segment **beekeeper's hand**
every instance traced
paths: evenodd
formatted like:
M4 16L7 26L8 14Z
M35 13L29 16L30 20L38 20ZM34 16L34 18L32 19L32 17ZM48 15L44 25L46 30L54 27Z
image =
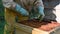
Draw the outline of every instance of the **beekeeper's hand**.
M28 11L23 8L19 5L17 4L15 7L15 8L17 11L18 12L22 14L24 16L28 16L29 15Z
M39 6L38 10L39 8L39 14L43 15L44 17L44 7Z

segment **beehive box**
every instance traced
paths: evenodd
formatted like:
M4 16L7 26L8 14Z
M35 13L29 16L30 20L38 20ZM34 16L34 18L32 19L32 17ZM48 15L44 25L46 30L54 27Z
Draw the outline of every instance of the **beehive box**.
M28 23L24 21L24 23L22 23L20 22L19 26L20 25L19 27L21 28L21 30L23 30L23 33L25 31L27 33L28 32L28 34L30 33L30 34L59 34L60 33L60 26L58 26L48 31L44 31L45 30L39 29L40 26L42 26L44 23L35 23L35 24L32 22L31 21L29 22L28 20ZM17 23L16 25L18 25ZM30 22L31 22L31 23ZM29 24L30 23L30 24Z
M58 27L52 30L47 32L47 31L40 30L36 28L33 28L25 25L22 25L22 24L16 25L17 26L17 29L16 29L16 34L59 34L60 33L60 27ZM20 25L20 26L19 25ZM19 26L19 27L18 27Z
M17 23L15 20L15 16L18 14L16 13L15 12L8 9L5 9L5 19L9 25L10 23L12 27L15 27L15 29L14 33L17 34L59 34L60 32L60 26L59 28L57 27L52 30L48 31L44 31L37 28L39 27L44 24L42 23L40 23L34 20L33 22L32 22L28 20L28 22L26 21L22 22L24 21L20 22ZM46 24L48 23L43 23ZM27 23L28 23L28 24L27 25ZM12 29L12 31L13 31L13 30ZM57 31L59 32L56 32Z

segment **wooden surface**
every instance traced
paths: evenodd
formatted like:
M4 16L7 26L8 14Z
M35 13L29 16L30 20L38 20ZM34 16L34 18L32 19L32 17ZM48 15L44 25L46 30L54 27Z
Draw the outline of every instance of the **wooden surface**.
M15 17L18 16L18 18L21 22L22 21L26 19L28 19L28 17L24 17L20 14L15 12L15 11L5 8L5 19L7 23L5 25L4 34L13 34L14 29L15 25L16 22ZM11 31L9 33L5 32L7 31Z
M32 30L32 34L48 34L50 33L42 30L41 30L34 28L34 30Z
M40 30L35 28L32 30L32 34L59 34L60 32L60 26L53 29L54 30L46 31Z
M12 34L12 33L14 29L15 17L16 14L13 13L12 10L10 10L6 8L5 9L5 19L7 23L5 25L4 34ZM5 31L7 31L12 31L9 33Z
M22 34L23 31L23 34L32 34L33 27L32 27L25 25L17 23L15 23L16 27L15 25L16 29L16 32L14 33L19 34L21 33Z

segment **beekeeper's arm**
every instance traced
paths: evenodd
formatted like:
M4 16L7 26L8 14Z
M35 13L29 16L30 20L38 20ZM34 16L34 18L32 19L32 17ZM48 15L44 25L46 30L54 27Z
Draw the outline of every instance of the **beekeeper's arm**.
M18 4L14 2L12 1L14 0L2 0L3 4L4 7L15 10L19 13L25 16L28 16L29 15L28 11L23 8Z

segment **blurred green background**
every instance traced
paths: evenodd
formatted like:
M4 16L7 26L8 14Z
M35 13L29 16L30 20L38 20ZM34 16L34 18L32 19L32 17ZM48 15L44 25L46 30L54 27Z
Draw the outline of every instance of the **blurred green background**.
M2 0L0 0L0 34L4 34L4 27L5 23L4 14L4 8L2 4Z

